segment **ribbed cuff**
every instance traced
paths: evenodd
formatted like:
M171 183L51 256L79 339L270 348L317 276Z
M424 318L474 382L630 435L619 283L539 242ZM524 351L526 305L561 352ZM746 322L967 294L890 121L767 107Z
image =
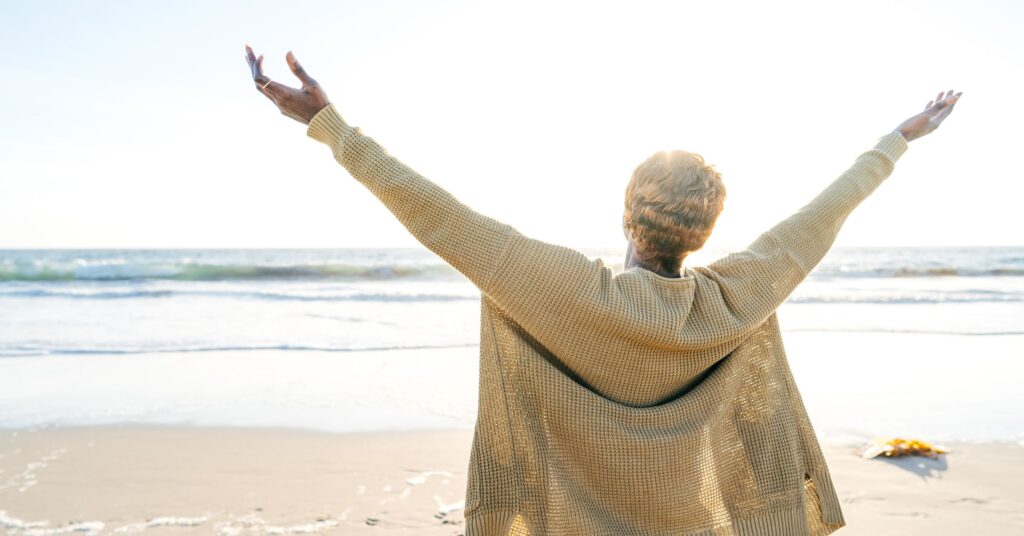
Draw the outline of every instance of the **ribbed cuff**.
M344 135L348 131L353 128L346 124L333 105L329 104L320 110L310 121L307 128L307 136L308 136L328 145L332 145Z
M901 133L897 131L892 131L879 139L874 148L881 152L893 162L895 163L908 148L908 143Z

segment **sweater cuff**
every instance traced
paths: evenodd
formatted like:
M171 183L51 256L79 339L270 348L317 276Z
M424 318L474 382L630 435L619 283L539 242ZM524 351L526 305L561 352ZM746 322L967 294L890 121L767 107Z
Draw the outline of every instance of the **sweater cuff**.
M342 135L353 128L346 124L331 102L330 103L316 113L309 123L307 129L307 136L308 136L328 145L332 145L337 140L344 136Z
M878 139L874 149L884 154L890 160L895 163L908 148L908 143L901 133L897 131L893 131Z

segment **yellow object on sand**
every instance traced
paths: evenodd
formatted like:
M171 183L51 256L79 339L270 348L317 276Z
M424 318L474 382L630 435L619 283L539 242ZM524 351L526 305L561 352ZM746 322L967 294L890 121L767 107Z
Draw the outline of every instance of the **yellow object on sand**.
M867 459L879 456L894 457L913 455L926 456L932 458L938 458L940 454L950 452L946 448L914 439L892 438L877 437L862 449L861 456Z

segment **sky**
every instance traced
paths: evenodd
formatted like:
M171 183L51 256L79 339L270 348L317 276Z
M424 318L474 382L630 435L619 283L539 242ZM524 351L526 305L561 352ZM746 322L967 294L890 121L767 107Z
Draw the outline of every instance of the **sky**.
M0 248L343 247L418 247L417 243L378 200L331 158L329 148L306 136L306 126L282 115L253 86L243 49L250 42L271 78L297 87L283 57L291 49L349 123L359 127L394 155L475 209L538 239L574 247L624 247L621 222L625 186L634 167L658 149L698 152L722 174L729 194L708 248L742 247L815 196L875 142L945 89L963 91L963 98L939 130L912 143L893 173L845 222L836 246L1022 245L1024 183L1018 159L1024 115L1024 4L1017 2L466 2L370 1L278 2L68 2L3 0L0 11Z

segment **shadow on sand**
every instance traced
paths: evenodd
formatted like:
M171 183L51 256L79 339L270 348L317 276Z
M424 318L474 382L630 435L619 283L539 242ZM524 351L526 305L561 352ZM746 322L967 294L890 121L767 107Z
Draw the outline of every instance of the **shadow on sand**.
M876 459L917 475L926 480L929 478L941 478L943 472L948 469L947 454L941 454L938 459L934 459L920 456L909 456L894 458L889 458L881 456L874 458Z

